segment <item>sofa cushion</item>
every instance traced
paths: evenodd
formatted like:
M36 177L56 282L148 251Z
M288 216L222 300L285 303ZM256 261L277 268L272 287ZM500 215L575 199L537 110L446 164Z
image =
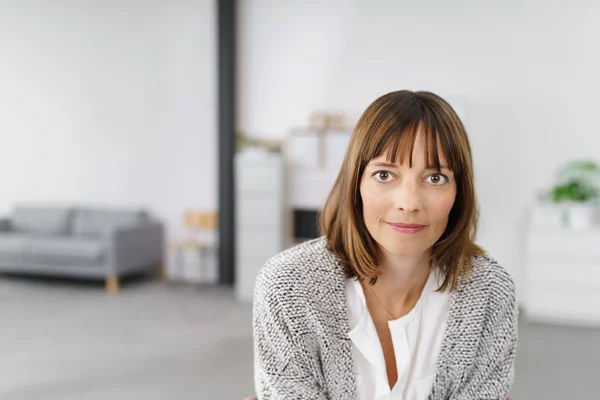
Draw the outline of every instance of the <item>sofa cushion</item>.
M18 234L0 234L0 263L17 263L19 264L23 262L23 255L24 255L28 245L29 235L25 234Z
M67 234L72 210L66 207L53 206L33 206L21 205L15 207L14 213L12 219L12 226L15 231L22 232L52 234Z
M133 211L127 210L106 210L78 209L73 216L73 221L71 233L74 235L96 235L109 232L119 227L138 224L146 219L147 215L144 211L138 210Z
M95 265L101 263L106 251L106 247L105 242L100 239L62 236L64 237L38 237L29 239L29 250L26 257L30 261L37 264L68 265Z

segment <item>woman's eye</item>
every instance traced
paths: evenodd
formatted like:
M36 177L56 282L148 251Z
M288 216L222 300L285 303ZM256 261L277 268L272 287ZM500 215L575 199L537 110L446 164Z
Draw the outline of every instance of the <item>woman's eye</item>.
M385 171L378 171L374 173L374 175L378 181L385 182L391 180L391 175L389 172Z
M448 180L448 179L445 175L437 173L429 176L428 178L431 183L435 185L441 185L445 184Z

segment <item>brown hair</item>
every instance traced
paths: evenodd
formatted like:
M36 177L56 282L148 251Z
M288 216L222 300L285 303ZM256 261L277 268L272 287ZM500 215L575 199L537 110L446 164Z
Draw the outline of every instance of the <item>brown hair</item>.
M326 236L328 248L340 259L347 277L369 278L371 283L375 283L379 274L377 255L377 244L368 232L363 218L360 182L365 168L370 161L387 151L388 161L403 160L408 153L411 167L413 149L418 130L422 129L426 136L425 156L437 169L441 169L438 148L438 142L456 179L457 189L456 199L450 213L446 230L432 248L432 258L442 270L445 278L438 290L455 290L460 275L471 270L473 256L484 254L484 250L473 242L477 232L478 211L475 193L471 151L465 128L453 108L442 98L432 93L423 91L415 92L403 90L386 94L375 100L366 110L358 121L349 143L341 169L320 216L321 231Z

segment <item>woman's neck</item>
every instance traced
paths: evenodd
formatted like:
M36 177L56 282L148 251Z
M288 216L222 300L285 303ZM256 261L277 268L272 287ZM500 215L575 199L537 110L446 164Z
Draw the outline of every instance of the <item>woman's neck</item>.
M387 254L381 256L380 268L382 273L378 278L376 284L371 288L376 294L378 298L383 304L385 308L395 315L402 315L408 310L412 309L420 297L424 287L428 279L431 268L429 254L424 254L420 256L402 256Z

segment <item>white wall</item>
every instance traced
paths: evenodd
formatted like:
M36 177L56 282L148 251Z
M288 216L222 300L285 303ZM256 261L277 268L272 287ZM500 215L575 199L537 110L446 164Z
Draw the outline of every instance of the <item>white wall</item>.
M429 90L459 102L464 108L465 121L472 143L482 215L482 224L479 242L513 274L518 284L522 279L521 251L524 213L536 190L550 185L555 168L574 157L597 157L600 146L600 121L596 118L600 85L600 54L597 50L600 27L594 20L600 12L600 4L580 0L568 3L555 1L505 2L485 2L474 0L409 2L405 1L330 0L325 1L248 0L240 3L240 69L239 128L249 133L271 137L283 137L291 127L306 125L310 112L319 108L345 111L356 119L369 103L382 94L398 89Z
M146 207L166 221L171 237L181 230L181 215L185 207L217 209L216 59L215 6L213 0L179 1L89 1L63 0L51 2L1 2L0 10L0 213L8 213L17 201L57 202Z

